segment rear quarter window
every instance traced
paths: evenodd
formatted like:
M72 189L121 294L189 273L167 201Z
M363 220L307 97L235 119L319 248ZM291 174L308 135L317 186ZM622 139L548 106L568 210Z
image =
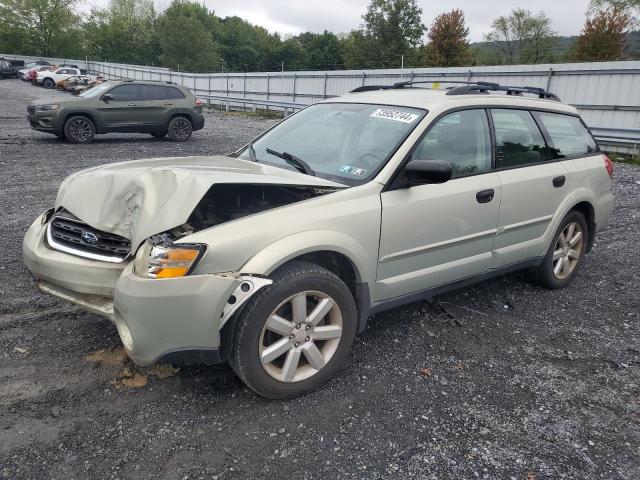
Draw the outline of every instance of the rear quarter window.
M537 117L547 131L551 140L553 149L556 156L560 158L575 156L588 155L598 151L596 142L592 136L579 118L575 116L551 113L538 112Z

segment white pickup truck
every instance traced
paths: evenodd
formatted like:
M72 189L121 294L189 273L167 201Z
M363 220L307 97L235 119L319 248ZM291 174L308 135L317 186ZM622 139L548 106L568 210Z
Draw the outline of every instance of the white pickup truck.
M55 88L57 81L64 80L72 76L76 76L81 75L80 69L76 68L62 67L58 69L53 71L46 71L38 72L36 80L36 83L50 89Z

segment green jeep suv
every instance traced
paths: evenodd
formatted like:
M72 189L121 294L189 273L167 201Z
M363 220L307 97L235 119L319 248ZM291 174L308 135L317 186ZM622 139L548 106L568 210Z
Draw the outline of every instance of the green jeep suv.
M202 129L204 125L204 118L202 114L202 102L187 89L172 82L136 81L108 81L87 90L78 96L62 100L38 100L28 106L28 119L33 129L63 137L74 143L90 143L96 134L115 132L148 133L157 138L168 136L171 140L181 142L189 139L193 131Z

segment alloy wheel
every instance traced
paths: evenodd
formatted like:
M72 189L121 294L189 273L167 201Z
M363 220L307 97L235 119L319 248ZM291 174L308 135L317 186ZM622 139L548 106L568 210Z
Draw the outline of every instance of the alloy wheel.
M271 377L281 382L296 382L304 380L316 374L331 360L337 349L342 336L342 314L336 301L326 294L316 291L304 291L291 296L279 305L269 316L261 333L258 352L262 366Z
M571 275L575 269L582 253L583 247L583 234L581 226L576 222L568 223L559 235L555 245L553 256L553 272L556 278L561 280L565 279Z
M184 119L179 119L172 123L172 132L175 138L182 140L184 140L188 138L190 134L190 125L188 121Z
M79 118L72 121L69 128L72 138L79 142L83 142L87 141L91 137L93 130L91 125L88 120Z

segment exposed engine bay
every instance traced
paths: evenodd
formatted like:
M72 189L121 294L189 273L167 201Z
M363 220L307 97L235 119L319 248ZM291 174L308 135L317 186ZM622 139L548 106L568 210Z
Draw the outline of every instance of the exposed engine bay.
M178 239L199 231L233 220L274 208L294 203L333 192L339 189L331 187L317 187L284 185L218 184L211 187L198 204L191 214L186 224L181 225L166 232L152 236L151 240L154 245L162 244L167 245Z
M294 203L329 193L334 192L337 188L262 184L216 184L211 187L198 204L191 214L187 222L195 232L233 220L278 207Z

